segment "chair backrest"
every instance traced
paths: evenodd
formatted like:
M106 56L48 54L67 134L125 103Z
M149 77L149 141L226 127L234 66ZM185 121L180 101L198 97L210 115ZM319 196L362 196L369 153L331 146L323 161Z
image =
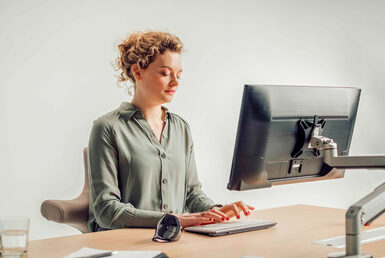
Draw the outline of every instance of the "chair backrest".
M84 186L82 191L80 195L76 198L72 200L45 200L41 205L41 214L47 219L59 223L67 224L78 229L79 230L84 233L90 232L87 225L89 208L89 192L88 169L88 151L86 146L83 151L83 155L85 175Z
M88 170L88 149L86 146L83 150L83 157L84 167L85 177L84 184L83 188L82 193L87 193L87 196L89 196L89 187ZM87 216L88 218L88 213Z

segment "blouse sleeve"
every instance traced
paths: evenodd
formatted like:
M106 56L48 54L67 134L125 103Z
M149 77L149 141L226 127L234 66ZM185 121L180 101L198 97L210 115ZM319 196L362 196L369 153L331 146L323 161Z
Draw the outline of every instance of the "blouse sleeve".
M113 135L113 128L105 121L98 119L94 123L89 141L88 151L89 155L89 165L90 201L90 209L92 209L97 224L101 227L109 229L114 229L128 227L155 227L163 214L162 212L137 209L130 203L121 203L121 194L118 185L118 161L115 141Z
M187 179L186 188L187 186L186 193L186 207L188 211L192 213L195 212L200 212L208 210L215 206L215 203L202 191L201 186L202 186L198 178L197 170L193 145L191 145L189 159L187 168L186 181Z

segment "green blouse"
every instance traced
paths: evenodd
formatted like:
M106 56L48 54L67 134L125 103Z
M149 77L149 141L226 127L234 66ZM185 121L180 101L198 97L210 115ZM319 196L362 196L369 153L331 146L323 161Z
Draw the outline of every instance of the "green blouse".
M161 142L158 141L152 129L139 109L127 102L123 102L119 108L102 116L94 122L88 145L90 195L88 227L91 231L95 231L99 227L110 229L129 227L155 227L164 212L172 213L199 212L212 208L215 204L201 189L201 184L198 178L190 129L187 123L182 118L162 107L166 112L164 129L161 136Z

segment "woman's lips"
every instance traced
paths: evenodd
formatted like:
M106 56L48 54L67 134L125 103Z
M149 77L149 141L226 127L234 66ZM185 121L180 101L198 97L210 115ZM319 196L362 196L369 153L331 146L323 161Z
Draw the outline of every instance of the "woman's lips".
M168 93L166 94L174 95L175 91L169 90L164 92Z

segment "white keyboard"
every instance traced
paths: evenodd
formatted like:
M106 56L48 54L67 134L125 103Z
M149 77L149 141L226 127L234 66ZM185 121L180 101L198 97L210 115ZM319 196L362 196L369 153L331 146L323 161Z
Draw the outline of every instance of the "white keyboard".
M185 231L197 233L206 234L212 236L217 236L236 233L244 232L254 230L262 229L270 227L276 225L276 222L266 220L248 219L244 219L240 220L235 220L227 222L197 226L189 227L185 228Z

